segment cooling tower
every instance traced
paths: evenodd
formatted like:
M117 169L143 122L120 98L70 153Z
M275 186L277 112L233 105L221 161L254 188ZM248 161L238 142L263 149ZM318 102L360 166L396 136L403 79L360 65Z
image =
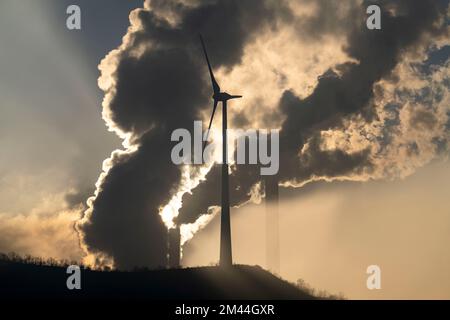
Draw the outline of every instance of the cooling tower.
M175 227L177 228L169 229L168 237L169 235L168 244L168 267L171 268L179 268L181 264L180 263L180 237L181 239L180 232L180 227Z
M279 211L278 206L279 198L278 175L264 176L266 199L265 197L266 221L266 265L267 269L278 274L280 270L280 256L279 233Z

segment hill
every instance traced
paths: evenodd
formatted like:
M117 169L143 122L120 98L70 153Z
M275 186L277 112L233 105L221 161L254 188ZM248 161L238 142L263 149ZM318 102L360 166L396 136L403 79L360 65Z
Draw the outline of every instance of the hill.
M227 299L231 300L270 299L287 300L306 299L316 299L315 297L291 284L256 266L236 265L228 269L223 269L219 267L201 267L195 268L124 272L120 271L98 271L86 269L81 269L81 290L67 290L66 281L70 274L66 274L66 268L61 266L51 266L30 264L19 262L0 261L0 296L11 299L124 299L199 300L203 299L214 300Z

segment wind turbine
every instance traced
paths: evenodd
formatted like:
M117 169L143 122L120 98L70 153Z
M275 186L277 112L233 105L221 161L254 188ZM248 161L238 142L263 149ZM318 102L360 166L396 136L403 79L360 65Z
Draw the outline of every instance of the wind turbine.
M222 143L223 147L222 154L222 177L221 212L221 224L220 247L220 266L227 267L232 265L231 227L230 222L229 188L228 164L227 157L227 101L232 99L241 98L241 95L231 95L225 92L221 92L220 87L215 79L203 39L200 34L200 39L208 67L213 90L213 108L203 149L204 150L217 106L219 102L222 102Z

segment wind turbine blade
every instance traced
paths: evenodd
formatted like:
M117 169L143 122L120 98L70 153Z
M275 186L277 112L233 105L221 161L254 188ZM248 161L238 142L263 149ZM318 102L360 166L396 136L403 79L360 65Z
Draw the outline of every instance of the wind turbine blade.
M201 42L205 57L207 62L210 75L213 89L214 93L216 94L220 93L220 87L215 79L212 69L207 53L205 45L203 39L201 35L199 35L200 37Z
M209 124L207 134L206 132L206 137L203 146L202 153L202 155L204 151L207 143L208 142L209 134L212 124L212 123L216 109L218 102L218 100L214 100L213 110L212 113Z

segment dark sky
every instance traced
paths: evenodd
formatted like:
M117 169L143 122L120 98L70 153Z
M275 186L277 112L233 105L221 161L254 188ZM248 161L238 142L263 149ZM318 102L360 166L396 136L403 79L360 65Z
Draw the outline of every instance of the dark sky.
M142 1L101 0L97 1L67 1L49 0L33 1L27 0L18 2L8 0L1 3L0 37L2 44L0 55L0 77L3 112L0 129L2 145L7 151L0 161L0 174L7 183L2 189L1 198L7 199L12 194L18 194L17 178L26 174L30 188L45 175L47 184L39 188L40 192L25 192L13 202L2 201L1 210L6 212L29 211L32 204L44 195L59 190L64 186L71 189L68 199L72 205L85 201L88 195L92 193L102 162L120 143L116 136L108 132L101 116L101 106L103 95L97 84L99 73L98 66L102 58L111 50L118 46L129 25L129 14L132 9L142 5ZM82 17L82 31L66 29L66 7L71 4L80 5ZM50 169L59 172L50 174ZM8 168L7 163L15 164Z
M100 60L111 50L117 47L121 43L122 37L126 32L129 22L128 16L131 10L142 6L143 0L128 0L124 1L118 0L97 0L93 1L85 0L44 0L50 1L53 7L53 13L55 16L55 23L61 23L61 26L65 26L66 12L66 8L70 5L78 5L82 13L82 31L72 31L65 28L61 28L63 35L70 41L79 43L88 54L88 58L87 63L96 68Z

